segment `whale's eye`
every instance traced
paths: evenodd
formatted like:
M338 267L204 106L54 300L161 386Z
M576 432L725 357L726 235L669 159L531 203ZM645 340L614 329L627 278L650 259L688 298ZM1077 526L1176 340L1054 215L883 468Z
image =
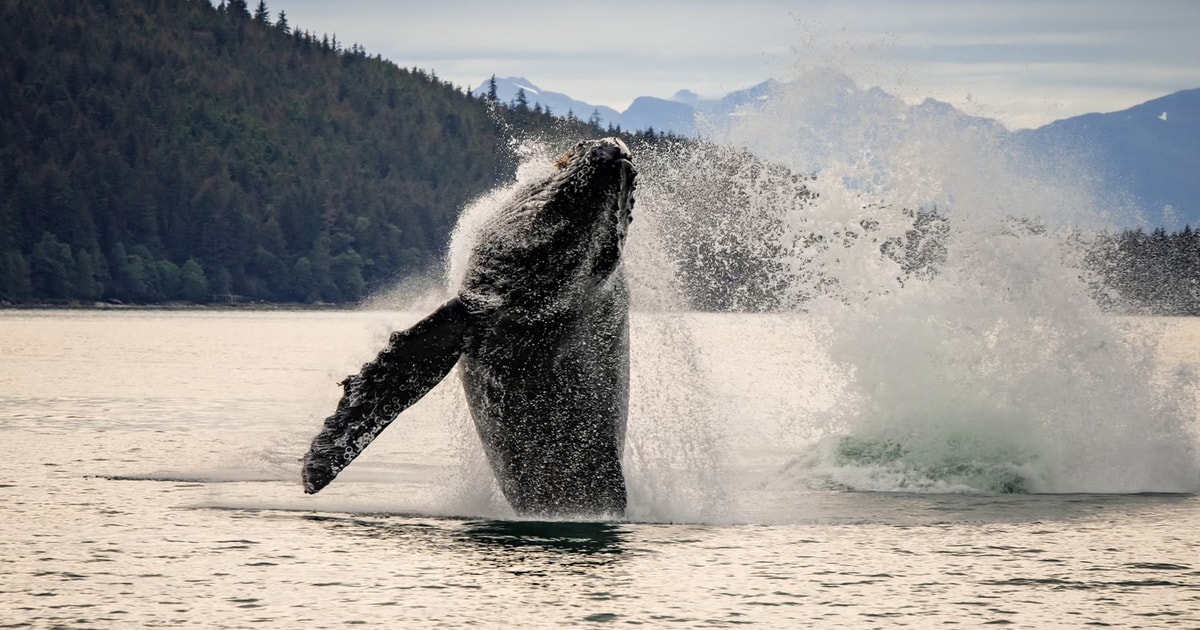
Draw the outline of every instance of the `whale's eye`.
M556 169L561 170L569 164L571 160L572 153L568 151L557 158L554 164Z

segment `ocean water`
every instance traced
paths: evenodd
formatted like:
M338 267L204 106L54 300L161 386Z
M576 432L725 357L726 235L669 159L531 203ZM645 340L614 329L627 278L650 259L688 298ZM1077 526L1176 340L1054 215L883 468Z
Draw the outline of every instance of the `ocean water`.
M900 395L864 399L864 370L847 370L825 324L812 315L711 315L635 312L630 441L626 456L632 503L626 520L607 522L516 519L497 497L453 377L400 417L337 481L317 496L302 494L298 458L340 394L336 381L373 355L391 328L408 325L422 313L386 311L0 311L0 528L0 627L552 627L597 625L671 627L920 627L1004 624L1014 627L1200 627L1200 508L1195 467L1168 451L1173 472L1131 435L1170 429L1196 449L1196 406L1141 410L1140 416L1097 415L1086 436L1005 420L953 424L958 440L939 443L1029 479L1024 493L1003 492L976 474L887 455L826 455L829 443L865 436L884 422L877 408ZM1200 320L1112 319L1113 328L1154 347L1153 363L1169 376L1200 367ZM1095 448L1114 462L1109 480L1098 467L1084 480L1062 469L1091 461L1076 451ZM895 416L890 421L908 431L931 426ZM1060 382L1064 405L1077 400ZM1034 431L1030 441L1003 432ZM1012 448L1041 443L1032 453Z

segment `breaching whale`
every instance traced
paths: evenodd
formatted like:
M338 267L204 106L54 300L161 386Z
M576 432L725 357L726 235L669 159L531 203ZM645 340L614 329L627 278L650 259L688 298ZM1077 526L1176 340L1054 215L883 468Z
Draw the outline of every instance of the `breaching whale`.
M303 486L310 495L324 488L400 413L433 388L458 364L468 405L493 472L507 501L519 514L622 514L626 505L626 488L621 464L628 405L629 370L628 291L622 265L622 250L632 215L636 174L628 147L618 138L581 141L556 161L552 174L519 189L484 224L471 252L457 295L410 329L394 332L379 355L341 383L344 393L334 413L328 417L303 460Z

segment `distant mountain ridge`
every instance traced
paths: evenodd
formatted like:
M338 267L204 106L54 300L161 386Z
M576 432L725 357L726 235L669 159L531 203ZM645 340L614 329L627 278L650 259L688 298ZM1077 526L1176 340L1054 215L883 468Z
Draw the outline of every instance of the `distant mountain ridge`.
M815 110L807 126L836 126L836 114L851 111L874 114L886 112L895 119L938 120L958 128L974 127L995 135L1000 140L1020 149L1040 163L1054 165L1066 156L1076 161L1107 188L1100 193L1129 201L1142 211L1137 223L1174 229L1200 225L1200 89L1182 90L1118 112L1085 114L1052 122L1039 128L1009 131L995 119L967 115L948 103L929 98L911 107L877 87L861 90L847 77L833 78L844 83L835 106ZM496 92L500 101L511 102L522 89L531 107L538 103L563 117L569 111L583 120L596 115L600 124L632 131L649 129L691 137L704 136L718 130L742 108L769 100L783 84L772 80L716 98L704 98L682 89L669 99L645 96L635 99L625 111L589 104L559 93L543 90L525 78L496 78ZM485 94L489 84L485 81L474 93Z
M610 123L616 124L621 114L611 107L593 105L573 98L561 93L541 89L526 79L519 77L495 78L497 100L506 103L512 103L517 100L518 92L524 91L529 107L539 106L544 110L548 108L552 114L561 117L571 115L584 120L590 119L594 114L598 115L600 123L606 126ZM486 96L490 89L490 80L486 80L470 93L477 98Z
M1200 225L1200 88L1176 92L1117 112L1087 114L1057 121L1036 129L1016 131L1013 136L1016 142L1034 154L1047 155L1063 151L1076 156L1102 181L1109 182L1115 192L1125 192L1145 213L1145 222L1151 225L1175 228Z
M704 127L703 120L707 118L722 118L731 114L744 105L768 96L778 84L772 79L749 88L731 93L717 99L704 98L688 90L680 90L670 99L647 96L637 97L622 113L608 106L590 104L561 93L542 89L527 79L520 77L495 78L496 96L503 103L514 103L522 90L530 107L549 108L555 116L573 115L583 120L597 119L598 124L605 127L611 126L631 131L652 129L659 132L667 132L689 137L700 135ZM486 95L490 88L490 79L482 82L471 93L478 98Z

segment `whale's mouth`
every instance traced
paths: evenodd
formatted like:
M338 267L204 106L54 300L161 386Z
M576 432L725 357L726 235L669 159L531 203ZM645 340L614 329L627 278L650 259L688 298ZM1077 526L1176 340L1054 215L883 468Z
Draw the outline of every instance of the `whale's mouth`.
M638 172L630 159L622 159L618 162L622 173L620 177L621 183L621 190L624 195L631 195L636 188L636 183Z
M559 156L555 161L555 168L560 171L574 164L583 164L604 165L616 163L621 163L623 168L626 163L632 169L632 155L627 145L620 138L610 137L597 140L580 142L571 149Z
M633 189L638 172L632 161L632 155L626 144L618 138L610 137L599 140L591 151L591 158L593 162L604 164L614 163L620 170L620 176L622 184L622 189Z
M598 140L591 151L591 160L597 162L603 163L618 162L626 162L632 165L632 155L626 144L618 138L611 137Z

